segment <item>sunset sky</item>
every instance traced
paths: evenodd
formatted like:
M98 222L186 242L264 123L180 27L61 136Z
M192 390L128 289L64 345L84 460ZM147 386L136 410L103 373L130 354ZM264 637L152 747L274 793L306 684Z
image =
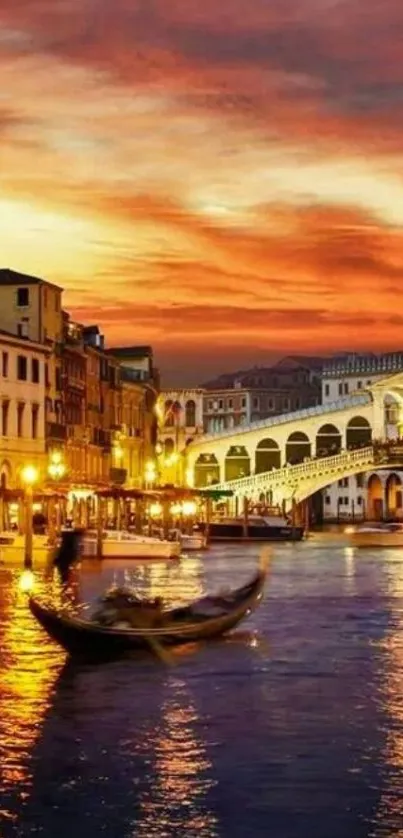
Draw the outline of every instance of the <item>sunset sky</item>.
M109 343L151 343L166 382L199 383L216 372L267 361L273 354L328 352L340 349L393 349L402 347L403 205L403 0L105 0L2 0L0 7L0 265L39 275L66 287L65 302L77 319L101 324Z

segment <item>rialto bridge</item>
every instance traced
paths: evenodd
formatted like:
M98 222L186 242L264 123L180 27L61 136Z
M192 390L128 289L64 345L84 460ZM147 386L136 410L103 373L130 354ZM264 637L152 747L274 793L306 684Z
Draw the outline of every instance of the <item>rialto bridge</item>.
M299 503L336 480L359 473L389 466L392 457L394 468L403 467L403 445L399 464L400 446L391 448L383 443L399 439L403 434L403 373L398 373L380 381L357 393L336 402L274 417L216 434L202 436L190 444L186 452L187 482L198 487L213 486L218 489L231 489L236 497L245 497L252 501L264 500L290 508L293 503Z

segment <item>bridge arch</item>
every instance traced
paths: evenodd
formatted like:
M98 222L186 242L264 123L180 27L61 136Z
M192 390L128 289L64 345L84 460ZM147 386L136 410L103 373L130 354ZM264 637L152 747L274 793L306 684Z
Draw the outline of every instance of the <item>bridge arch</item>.
M286 442L286 462L289 464L296 464L302 462L306 458L311 456L311 443L308 436L304 432L296 431L291 433Z
M250 456L245 446L231 446L228 450L225 459L225 480L227 481L245 477L250 475Z
M208 486L220 482L220 468L219 463L216 457L213 453L208 453L206 454L200 454L195 463L194 470L194 481L195 487L200 488Z
M258 443L255 454L255 473L261 473L269 471L276 468L280 468L281 464L281 453L278 443L274 440L270 438L265 438Z
M316 435L316 456L330 456L334 454L338 454L340 452L342 445L342 435L339 429L333 424L329 424L322 425Z
M346 448L349 449L364 447L371 444L372 438L372 430L369 421L364 417L358 415L350 419L347 425L346 432Z

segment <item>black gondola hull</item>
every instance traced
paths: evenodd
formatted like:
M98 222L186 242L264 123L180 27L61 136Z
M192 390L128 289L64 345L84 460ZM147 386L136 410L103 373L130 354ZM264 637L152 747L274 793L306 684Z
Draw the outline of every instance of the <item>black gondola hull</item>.
M228 597L228 601L232 600L227 612L218 616L194 619L189 608L189 619L186 621L186 609L178 609L172 612L172 621L162 627L142 629L126 629L102 627L88 620L83 620L59 610L48 607L32 597L29 602L31 612L50 637L60 645L72 656L88 660L105 660L120 657L139 650L154 650L156 645L171 647L213 639L221 636L232 630L256 608L262 597L265 580L265 573L259 573L253 582ZM215 602L224 602L223 598L215 598ZM173 619L180 614L182 619Z

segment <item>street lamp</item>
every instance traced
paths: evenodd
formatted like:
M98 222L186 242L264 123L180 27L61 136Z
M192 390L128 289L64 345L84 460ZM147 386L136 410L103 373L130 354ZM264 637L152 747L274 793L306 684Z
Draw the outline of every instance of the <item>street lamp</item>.
M156 466L154 461L146 461L144 475L145 480L146 488L149 488L155 482L157 473L156 470Z
M25 488L25 536L24 559L24 568L29 570L32 569L33 528L32 527L33 503L33 486L37 481L39 477L38 469L32 465L26 465L21 472L21 479Z

